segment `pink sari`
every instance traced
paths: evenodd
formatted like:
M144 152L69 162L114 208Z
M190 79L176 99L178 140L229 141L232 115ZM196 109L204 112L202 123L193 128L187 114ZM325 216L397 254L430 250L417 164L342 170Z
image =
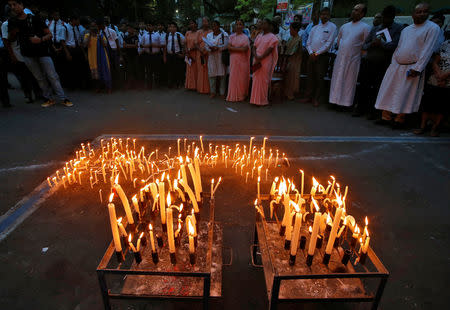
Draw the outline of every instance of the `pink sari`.
M197 86L197 80L198 76L197 71L197 55L198 51L194 48L197 41L197 36L198 38L197 32L188 31L185 36L186 40L186 45L188 57L192 60L191 65L186 64L186 73L185 88L187 89L196 90Z
M237 34L232 34L229 39L229 45L232 45L234 47L248 47L248 50L244 52L230 52L230 65L229 69L230 71L227 101L243 101L248 94L249 81L250 77L250 43L248 38L245 34L235 35Z
M273 72L277 63L278 57L278 49L277 51L278 40L276 36L272 33L258 35L255 41L256 55L261 56L269 48L273 48L272 52L265 58L261 62L261 67L253 73L253 77L252 90L251 96L250 103L258 105L268 105L268 90L271 80Z

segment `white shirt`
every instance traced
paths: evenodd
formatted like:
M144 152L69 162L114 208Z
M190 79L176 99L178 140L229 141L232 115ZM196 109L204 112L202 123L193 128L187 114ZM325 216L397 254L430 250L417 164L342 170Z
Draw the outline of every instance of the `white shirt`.
M165 41L163 42L162 42L160 34L157 32L152 32L150 35L148 32L141 36L141 37L139 41L139 46L147 45L151 44L154 45L158 45L158 47L152 46L151 50L151 54L156 54L160 52L160 48L159 45L165 45ZM142 51L146 53L150 53L150 48L142 48Z
M137 49L140 56L144 50L144 49L140 47L141 46L141 42L143 38L144 35L149 33L145 30L141 30L143 29L139 30L138 37L138 43L139 41L138 46L139 46L138 49Z
M113 49L117 49L117 47L116 40L118 39L117 36L116 32L112 29L108 27L105 27L105 29L100 31L103 31L108 41L111 48Z
M17 41L18 40L14 41L9 41L13 52L16 58L19 62L24 62L24 59L20 51L20 47ZM8 39L9 35L8 30L8 21L6 21L2 24L1 28L1 32L3 40L4 39Z
M169 54L173 54L172 49L172 41L173 39L175 53L180 53L182 50L182 48L185 44L185 38L181 33L177 32L175 34L169 33L167 35L167 53ZM180 48L179 44L183 45ZM178 39L179 36L179 41Z
M307 43L307 49L309 54L315 53L319 55L329 51L334 41L337 34L337 28L335 24L331 22L328 22L324 24L319 24L313 27L309 35Z
M66 24L67 32L66 41L66 45L70 47L76 47L78 41L78 46L80 46L82 42L82 37L79 29L77 26L73 26L70 24Z
M288 41L290 37L290 32L289 28L288 30L285 29L281 26L279 26L279 32L277 36L279 36L279 39L280 37L282 41Z
M61 20L57 20L56 24L54 20L50 21L50 22L48 27L53 37L52 38L52 42L56 43L60 43L62 40L66 41L66 34L67 30L65 25L64 24ZM56 30L55 28L56 26Z

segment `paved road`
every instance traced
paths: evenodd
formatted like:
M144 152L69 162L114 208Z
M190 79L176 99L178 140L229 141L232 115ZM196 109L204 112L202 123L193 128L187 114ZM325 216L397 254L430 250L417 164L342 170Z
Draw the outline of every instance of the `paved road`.
M392 273L382 304L384 309L431 309L445 305L448 282L448 208L450 179L449 140L434 144L397 139L410 138L410 133L377 126L363 119L359 119L321 107L317 108L292 102L261 108L257 108L244 104L232 104L181 90L156 90L151 92L120 92L109 96L86 93L70 94L76 105L70 109L59 105L44 110L37 105L16 104L16 108L0 112L0 181L3 185L0 195L0 215L7 211L24 196L28 194L68 158L79 143L104 134L185 134L299 136L316 137L347 137L323 142L300 141L283 144L297 164L302 164L312 173L324 177L325 171L339 175L345 183L351 184L354 191L353 207L358 214L373 214L374 247ZM94 269L104 250L108 234L102 213L82 203L73 210L57 204L45 204L0 244L0 268L2 276L0 303L6 305L6 309L20 309L38 306L42 309L101 309L101 304ZM240 212L230 203L230 212L218 212L217 217L230 227L225 237L238 255L234 266L224 272L224 302L216 308L260 309L267 306L261 271L249 269L247 250L251 240L251 212ZM363 138L364 142L350 140L354 137L384 137L379 141ZM19 92L12 92L13 102L21 99ZM238 276L241 282L239 291L235 286ZM47 246L51 249L43 255L41 249ZM84 214L91 214L92 220L86 221ZM248 293L244 293L250 285L255 285ZM92 238L92 233L98 234L98 238Z

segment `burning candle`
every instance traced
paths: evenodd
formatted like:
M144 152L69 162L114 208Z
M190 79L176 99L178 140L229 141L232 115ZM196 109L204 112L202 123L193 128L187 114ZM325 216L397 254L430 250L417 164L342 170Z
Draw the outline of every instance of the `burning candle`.
M365 242L364 241L364 246L362 248L362 253L366 254L368 250L370 239L370 237L367 231L367 236Z
M134 219L133 219L131 211L128 200L122 188L118 182L119 176L118 174L113 185L113 187L116 192L119 196L123 205L127 218L129 224L132 225L134 224Z
M174 181L174 188L178 193L183 202L185 202L185 196L183 192L178 186L178 181L176 178Z
M190 199L196 213L200 212L199 211L198 205L196 199L196 198L190 187L183 181L185 180L180 180L180 183L183 187L185 191L188 195ZM213 192L212 195L213 197Z
M293 235L291 243L290 254L292 256L296 256L299 243L300 236L300 232L302 219L302 215L299 211L301 210L298 208L296 208L295 222L294 227Z
M276 185L278 182L279 178L277 177L276 177L273 182L271 187L270 194L272 196L276 195L275 194L276 189Z
M257 197L259 201L260 199L260 176L258 176L257 189Z
M335 216L333 222L331 231L326 248L325 253L329 255L331 255L332 250L334 245L335 240L339 226L342 214L342 209L343 208L339 207L336 209Z
M149 231L151 246L152 252L155 253L156 251L155 242L154 237L152 224L149 224Z
M140 251L140 247L143 239L142 239L144 235L144 231L143 233L142 231L138 239L136 248L138 252ZM144 246L146 245L144 244L143 244Z
M112 230L113 240L116 252L121 252L122 250L117 223L115 208L115 206L113 202L112 204L113 197L114 199L114 195L113 192L110 196L109 201L108 208L110 220L111 230Z
M138 213L138 214L140 218L140 211L138 203L138 200L136 195L135 194L132 198L133 205L135 209L136 213Z
M194 158L194 164L196 173L197 181L199 187L199 191L201 192L203 191L202 188L201 175L200 166L199 157L197 153L198 153L198 148L196 148L196 150ZM203 153L203 150L202 151Z
M133 235L129 234L128 242L131 249L134 253L138 252L135 246L133 245L132 240L132 236Z
M319 230L321 218L321 213L319 212L315 212L311 238L310 239L308 251L308 255L313 256L316 246L317 238Z
M118 220L117 218L117 224L119 228L120 234L125 237L127 237L127 233L122 223L122 218L121 216Z
M188 223L189 231L189 253L194 254L195 252L195 247L194 238L195 228L189 219Z
M300 170L301 174L301 195L303 198L304 192L304 171L302 170Z
M173 209L169 207L166 211L167 215L167 224L166 222L167 227L167 231L169 248L169 252L171 253L175 253L174 230L173 232Z
M159 196L160 210L161 222L163 225L166 224L166 217L165 196L166 198L165 193L164 182L162 181L158 183L159 192ZM170 202L170 194L168 194L167 198ZM171 205L167 206L170 207L170 206Z
M193 163L189 163L188 165L189 171L190 171L194 186L196 200L199 201L201 200L200 191L200 187L198 183L198 178L197 180L196 172L192 164Z

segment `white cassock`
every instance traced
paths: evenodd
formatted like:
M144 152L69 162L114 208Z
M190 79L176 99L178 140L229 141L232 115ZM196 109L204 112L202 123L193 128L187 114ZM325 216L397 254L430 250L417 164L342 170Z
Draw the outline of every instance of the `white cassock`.
M370 26L360 21L356 22L350 22L343 25L340 30L337 38L338 50L337 56L334 64L330 90L329 102L332 103L347 107L352 105L355 93L357 80L360 66L362 45L363 45L370 32Z
M393 55L391 63L386 72L377 97L375 108L381 110L386 110L396 114L417 112L419 108L424 86L425 76L424 70L432 54L435 43L438 38L441 29L433 22L427 21L420 25L413 24L405 28L401 33L399 43ZM408 77L406 73L410 70L414 70L422 73L416 77Z

